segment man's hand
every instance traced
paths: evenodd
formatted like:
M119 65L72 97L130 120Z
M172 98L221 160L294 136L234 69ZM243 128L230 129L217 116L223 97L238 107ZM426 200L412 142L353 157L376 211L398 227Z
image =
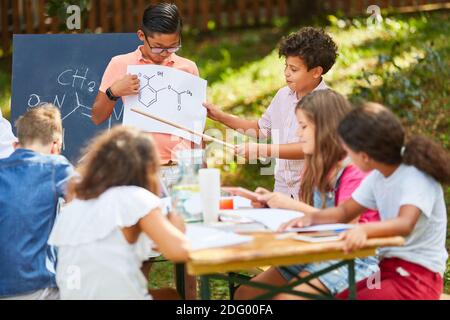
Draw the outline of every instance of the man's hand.
M117 97L121 97L131 95L135 95L139 93L140 87L140 81L137 75L135 75L127 74L119 80L114 83L111 87L112 94Z

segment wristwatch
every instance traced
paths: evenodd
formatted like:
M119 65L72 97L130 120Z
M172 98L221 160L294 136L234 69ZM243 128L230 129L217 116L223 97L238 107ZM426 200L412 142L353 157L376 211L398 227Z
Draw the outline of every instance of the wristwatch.
M108 98L112 101L116 101L121 97L118 97L114 96L111 90L111 88L109 88L106 90L106 94Z

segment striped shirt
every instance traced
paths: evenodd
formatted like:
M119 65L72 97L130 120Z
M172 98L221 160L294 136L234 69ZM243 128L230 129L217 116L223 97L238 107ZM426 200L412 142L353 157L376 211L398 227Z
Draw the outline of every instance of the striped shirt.
M298 127L298 123L295 116L295 108L299 101L296 93L286 86L278 91L267 110L258 122L259 127L263 134L271 138L272 144L282 144L299 143L299 138L297 135ZM289 195L295 199L299 199L301 172L303 168L304 160L294 160L276 159L275 176L275 184L274 191L283 193ZM323 79L321 83L312 91L329 89Z

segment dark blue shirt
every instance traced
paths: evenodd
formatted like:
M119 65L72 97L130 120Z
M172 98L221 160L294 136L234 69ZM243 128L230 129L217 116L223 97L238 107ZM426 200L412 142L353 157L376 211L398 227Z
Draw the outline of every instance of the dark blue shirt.
M19 295L30 293L45 288L56 287L55 272L56 255L53 249L47 243L56 216L59 200L64 196L67 183L74 173L74 168L64 156L46 155L24 149L18 149L8 158L0 160L0 297Z

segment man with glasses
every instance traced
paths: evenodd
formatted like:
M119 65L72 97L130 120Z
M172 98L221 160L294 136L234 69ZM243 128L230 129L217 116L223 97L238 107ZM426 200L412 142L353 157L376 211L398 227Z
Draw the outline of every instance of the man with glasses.
M182 20L176 5L167 3L161 3L157 5L151 5L144 11L141 29L137 33L138 37L144 43L133 52L124 55L120 55L112 58L104 73L102 81L92 111L92 118L95 124L100 124L111 116L116 102L119 98L129 95L139 94L140 84L137 75L127 74L127 65L142 65L153 64L171 67L199 76L199 70L194 62L175 54L181 47ZM159 133L151 133L156 144L163 167L162 173L164 181L169 188L176 182L179 177L178 168L172 166L176 163L175 152L184 149L191 149L196 146L189 141L172 135Z

